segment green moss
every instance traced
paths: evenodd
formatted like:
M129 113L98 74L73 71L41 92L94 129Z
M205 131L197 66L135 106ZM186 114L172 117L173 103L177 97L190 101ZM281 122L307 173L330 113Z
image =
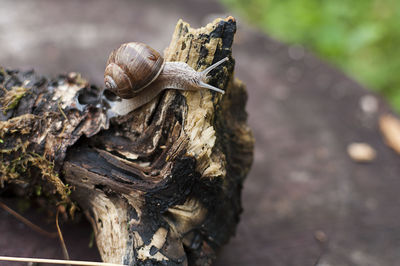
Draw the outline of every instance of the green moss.
M31 206L31 201L29 199L25 198L19 198L17 202L17 208L20 213L23 213L28 210Z
M42 186L38 185L36 185L35 188L35 192L36 196L41 196L42 192Z
M95 236L93 229L90 235L88 247L91 248L94 246ZM129 231L129 228L128 229Z
M3 112L4 114L9 110L13 109L17 107L20 101L26 94L29 90L30 89L22 86L14 86L10 91L6 90L4 97L1 99Z
M10 119L6 121L0 121L0 187L4 187L6 183L12 182L17 184L26 185L26 189L27 195L35 195L47 198L49 204L64 204L69 208L69 212L72 218L77 206L70 200L71 191L71 187L64 184L55 168L54 160L45 155L31 152L33 145L31 145L32 135L40 131L43 125L42 121L47 119L43 117L30 114L25 114ZM5 112L17 107L21 99L29 92L29 88L16 86L9 90L2 89L6 92L0 97L1 109Z
M54 197L54 195L58 195L59 199L57 200L58 204L65 204L71 206L70 212L72 215L76 208L70 199L71 192L71 188L69 185L65 185L60 178L58 173L54 169L54 162L49 160L43 155L31 152L27 152L27 148L30 142L17 139L16 144L10 148L4 149L0 149L0 185L3 186L8 182L13 182L21 184L30 184L39 182L39 184L34 186L32 192L38 196L43 195L50 197ZM40 180L32 181L30 173L27 169L32 169L37 168L41 175L42 181ZM13 155L17 157L15 159L11 159Z

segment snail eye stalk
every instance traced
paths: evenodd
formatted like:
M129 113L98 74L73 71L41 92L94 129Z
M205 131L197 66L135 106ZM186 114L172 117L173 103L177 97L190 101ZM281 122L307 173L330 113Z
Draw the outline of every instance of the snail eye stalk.
M207 68L201 72L201 80L199 83L200 86L204 88L209 89L223 94L226 93L222 90L218 88L213 86L206 83L207 81L207 76L209 73L211 71L223 63L229 60L228 57L226 57L221 60L215 63Z

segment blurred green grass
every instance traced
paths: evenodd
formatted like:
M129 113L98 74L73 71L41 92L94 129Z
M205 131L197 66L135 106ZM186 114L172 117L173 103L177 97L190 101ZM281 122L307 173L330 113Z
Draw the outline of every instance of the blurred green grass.
M400 113L400 72L400 43L400 0L394 0L311 0L221 0L226 7L234 11L275 38L290 43L300 43L323 58L329 61L366 86L383 94L396 110Z

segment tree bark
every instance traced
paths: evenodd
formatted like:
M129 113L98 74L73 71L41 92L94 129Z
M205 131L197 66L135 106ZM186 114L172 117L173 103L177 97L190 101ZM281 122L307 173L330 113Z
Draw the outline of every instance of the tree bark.
M2 184L25 184L32 194L39 184L47 192L57 192L63 202L73 205L71 199L78 202L93 225L98 248L104 261L132 265L210 265L220 247L234 234L241 210L240 195L243 181L252 163L254 141L250 130L246 124L247 115L244 109L247 97L244 85L233 77L234 61L231 48L236 28L235 18L218 19L201 29L193 29L183 21L178 22L170 44L164 53L165 61L184 61L198 71L225 57L229 57L229 61L212 71L210 84L225 89L226 93L222 95L209 91L187 92L168 90L162 93L149 103L122 117L111 117L107 111L112 104L118 104L118 100L94 86L90 86L78 75L59 77L54 83L36 76L31 72L2 71L0 77L3 89L0 93L1 107L3 111L0 115L0 158L2 162L0 169Z

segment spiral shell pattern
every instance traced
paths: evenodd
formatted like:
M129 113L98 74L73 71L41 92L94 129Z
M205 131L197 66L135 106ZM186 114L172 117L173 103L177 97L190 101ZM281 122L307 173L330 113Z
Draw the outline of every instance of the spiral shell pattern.
M111 53L107 62L107 66L105 71L104 78L106 88L110 90L120 97L127 99L132 98L158 77L164 66L164 59L157 51L145 44L136 42L132 42L123 44Z

